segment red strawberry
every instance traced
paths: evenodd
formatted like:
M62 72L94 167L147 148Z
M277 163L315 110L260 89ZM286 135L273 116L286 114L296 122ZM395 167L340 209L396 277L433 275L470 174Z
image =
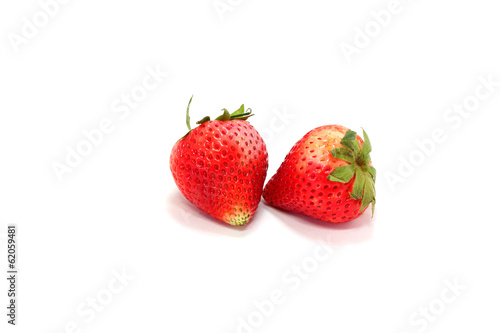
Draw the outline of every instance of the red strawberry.
M249 222L256 210L260 200L268 166L268 155L264 141L257 131L246 120L251 116L251 109L245 110L243 104L238 110L231 114L225 109L223 114L214 120L207 116L198 122L199 126L191 130L190 124L189 109L192 97L187 108L186 120L189 132L174 145L170 158L170 167L176 184L184 196L197 207L217 219L232 225L242 226Z
M316 128L311 131L295 144L276 173L266 185L263 196L273 206L312 217L326 222L337 223L350 221L360 216L371 202L373 215L375 203L375 185L376 172L370 160L371 144L364 130L364 141L352 131L338 125L329 125Z

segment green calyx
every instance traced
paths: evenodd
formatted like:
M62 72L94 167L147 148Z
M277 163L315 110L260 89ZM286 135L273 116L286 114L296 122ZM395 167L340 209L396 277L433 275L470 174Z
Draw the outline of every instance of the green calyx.
M253 115L251 110L249 107L246 111L243 103L239 109L232 113L231 113L226 109L222 109L223 114L213 120L225 121L236 120L246 120ZM189 110L191 102L192 102L193 96L192 96L189 101L186 113L186 124L189 131L181 139L185 137L190 133L192 129L190 123L190 119ZM203 124L203 123L211 120L210 116L206 116L200 120L195 123L197 124Z
M351 195L354 200L361 200L361 204L360 213L371 203L372 205L372 217L374 212L376 200L375 199L375 191L376 171L374 167L370 165L371 159L369 154L372 150L370 141L366 133L363 128L364 144L361 149L356 132L349 130L340 143L345 147L341 147L331 150L332 156L350 163L337 168L328 175L328 180L335 182L348 183L354 176L355 179Z
M252 111L250 108L246 110L245 111L244 104L242 104L239 109L232 113L229 113L227 109L223 109L222 108L223 114L215 119L216 120L224 121L235 120L246 120L250 117L253 116Z

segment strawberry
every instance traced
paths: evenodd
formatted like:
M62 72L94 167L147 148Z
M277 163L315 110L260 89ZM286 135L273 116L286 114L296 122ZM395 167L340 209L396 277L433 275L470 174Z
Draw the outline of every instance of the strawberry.
M255 213L261 197L262 191L268 168L268 156L266 146L262 138L252 125L246 121L251 115L251 109L245 110L243 105L236 111L231 114L223 108L223 114L214 120L207 116L198 122L199 126L191 130L189 108L192 100L191 96L186 113L186 121L189 131L185 136L175 143L170 156L170 168L176 184L184 196L195 206L217 219L232 225L241 226L247 224Z
M364 141L353 131L338 125L329 125L316 128L311 131L295 144L276 173L266 185L263 196L266 201L276 207L309 216L326 222L339 223L350 221L360 216L366 209L371 202L373 215L375 204L375 185L376 172L369 155L371 151L371 144L363 129Z

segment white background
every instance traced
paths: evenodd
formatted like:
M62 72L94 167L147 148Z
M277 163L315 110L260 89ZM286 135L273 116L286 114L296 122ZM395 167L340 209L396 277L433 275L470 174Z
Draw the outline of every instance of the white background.
M239 332L419 332L497 332L500 294L498 263L499 244L497 135L500 86L465 118L452 122L444 118L448 109L474 95L480 76L500 82L499 5L491 0L459 1L401 0L399 13L348 62L341 49L342 42L353 44L358 31L374 20L369 12L387 9L389 1L289 1L237 0L221 18L211 1L68 1L38 32L16 48L11 42L13 34L21 36L25 17L29 20L42 9L36 0L1 2L0 7L0 111L0 233L2 271L6 270L5 230L8 223L17 223L19 244L18 325L14 331L6 322L7 281L0 282L1 331L38 332L65 332L237 332L240 320L259 319L254 302L269 299L272 290L282 290L285 300L254 328L240 328ZM266 138L270 159L268 178L272 176L293 144L313 127L337 123L359 131L364 126L375 148L371 156L378 171L376 214L342 225L327 225L276 210L262 203L252 222L243 229L216 223L187 202L176 188L168 166L171 147L185 132L185 108L192 93L192 123L206 115L217 116L221 108L236 109L243 103L257 114L249 120ZM111 119L116 127L60 182L51 165L55 162L65 163L67 145L74 148L85 138L81 131L95 129L103 118ZM147 67L170 73L124 120L113 112L112 103L142 83ZM386 175L397 175L402 160L419 155L416 141L428 140L438 127L447 135L410 175L391 188ZM77 313L93 297L111 295L106 290L115 273L124 269L133 279L91 318ZM322 241L334 250L295 290L285 279L293 266L308 262ZM446 293L447 281L456 281L467 288L442 309L441 293ZM431 306L442 312L424 325L410 324L417 310Z

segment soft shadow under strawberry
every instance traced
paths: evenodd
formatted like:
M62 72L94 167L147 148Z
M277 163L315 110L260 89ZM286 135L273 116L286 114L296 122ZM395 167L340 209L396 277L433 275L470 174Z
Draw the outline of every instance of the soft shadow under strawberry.
M300 235L304 236L313 241L328 243L334 246L339 246L355 244L364 242L372 238L374 226L376 222L376 215L373 219L369 213L365 213L358 218L352 221L343 223L330 223L321 221L307 216L286 211L272 206L264 200L260 203L279 220L283 221L285 225Z
M244 237L254 230L257 221L253 221L258 219L259 211L258 209L253 219L247 224L243 226L234 226L220 221L205 213L193 205L180 193L173 191L168 196L166 203L166 209L174 218L172 219L183 226L205 233L215 233L226 236L235 237Z

